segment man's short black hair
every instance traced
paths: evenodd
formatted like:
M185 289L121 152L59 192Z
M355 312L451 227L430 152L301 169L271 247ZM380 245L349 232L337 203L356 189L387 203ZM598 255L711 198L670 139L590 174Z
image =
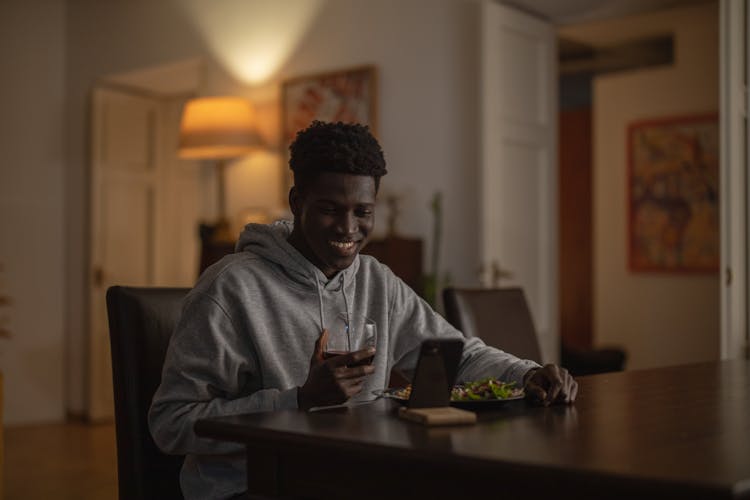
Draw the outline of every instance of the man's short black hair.
M303 189L321 173L326 171L368 176L375 178L376 191L379 187L380 178L387 173L383 152L378 142L371 133L368 127L359 124L331 123L316 120L307 128L298 132L294 141L290 146L290 155L289 166L293 172L295 185L299 189Z

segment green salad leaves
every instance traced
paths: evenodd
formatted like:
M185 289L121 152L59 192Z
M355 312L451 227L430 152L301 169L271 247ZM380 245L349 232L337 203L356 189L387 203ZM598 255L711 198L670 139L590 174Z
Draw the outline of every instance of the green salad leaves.
M479 381L467 382L463 384L453 387L451 394L451 400L456 401L479 401L493 399L506 399L521 395L524 390L515 388L515 382L503 382L491 377Z

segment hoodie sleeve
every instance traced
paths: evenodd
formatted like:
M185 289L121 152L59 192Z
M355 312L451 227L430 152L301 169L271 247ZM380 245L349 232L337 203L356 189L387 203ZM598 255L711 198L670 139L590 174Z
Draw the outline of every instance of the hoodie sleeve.
M196 437L193 429L195 422L202 418L255 412L297 408L297 388L286 390L266 389L253 392L249 388L258 385L256 357L251 344L246 338L241 339L225 308L209 295L198 293L185 302L181 318L170 342L163 369L161 383L154 396L148 417L151 433L156 443L163 452L174 454L212 454L240 452L244 449L243 445Z
M479 337L464 338L463 334L452 326L427 303L402 281L390 273L392 277L389 322L389 329L393 346L393 356L395 367L407 373L414 371L422 342L429 338L459 338L464 340L464 346L457 377L458 382L476 380L492 376L504 381L514 381L520 386L523 382L523 378L529 369L539 367L535 361L521 359L511 354L487 345Z

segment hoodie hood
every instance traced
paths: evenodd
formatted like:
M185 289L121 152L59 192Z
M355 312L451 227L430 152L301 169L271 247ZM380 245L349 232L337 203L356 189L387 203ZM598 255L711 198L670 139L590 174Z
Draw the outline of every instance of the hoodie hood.
M280 266L288 277L296 283L306 287L317 288L319 283L326 290L336 289L342 285L341 280L343 275L343 284L347 285L352 282L360 264L359 254L354 260L351 266L341 271L329 279L312 263L287 241L293 229L294 225L292 221L280 220L270 224L247 224L241 233L235 251L250 252L276 264Z
M350 307L347 291L349 288L351 294L355 285L354 278L360 265L360 259L358 254L349 267L339 272L330 279L318 268L289 243L288 239L293 229L293 222L285 220L279 220L269 225L257 224L247 224L241 233L236 248L236 252L249 252L278 265L282 271L290 280L303 287L313 290L317 293L319 310L319 318L321 330L326 327L326 314L326 305L324 305L324 292L340 293L346 313L348 324Z

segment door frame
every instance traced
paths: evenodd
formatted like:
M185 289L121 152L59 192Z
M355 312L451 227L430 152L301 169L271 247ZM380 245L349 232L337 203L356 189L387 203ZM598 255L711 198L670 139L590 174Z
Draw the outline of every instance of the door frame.
M743 0L720 0L720 183L721 187L720 228L721 241L720 288L721 318L720 353L721 359L746 358L750 357L748 290L749 252L748 236L750 179L748 173L748 159L750 155L750 130L747 123L748 107L748 95L747 86L750 81L750 52L746 46L750 41L747 30L750 22L750 10Z

